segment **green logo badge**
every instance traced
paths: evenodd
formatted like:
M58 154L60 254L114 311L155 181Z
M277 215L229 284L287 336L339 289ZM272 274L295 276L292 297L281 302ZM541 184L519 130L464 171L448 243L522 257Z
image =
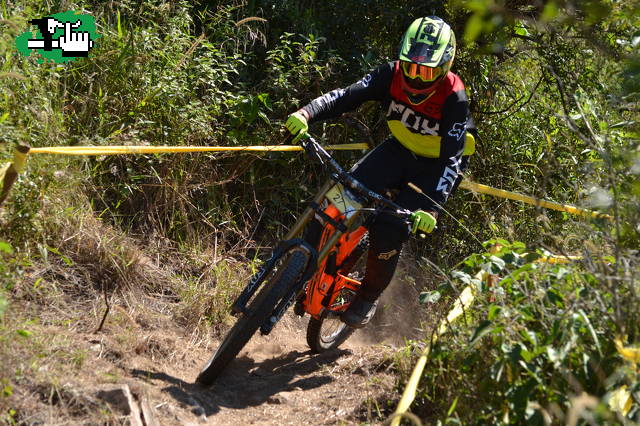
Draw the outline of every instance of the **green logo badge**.
M25 56L30 56L34 51L40 54L39 62L43 63L46 58L58 63L65 63L83 57L87 57L90 51L94 46L94 41L99 37L96 31L94 18L90 15L77 13L73 11L67 11L38 19L34 19L29 22L36 26L38 30L35 34L31 31L24 32L16 38L16 46L19 52Z

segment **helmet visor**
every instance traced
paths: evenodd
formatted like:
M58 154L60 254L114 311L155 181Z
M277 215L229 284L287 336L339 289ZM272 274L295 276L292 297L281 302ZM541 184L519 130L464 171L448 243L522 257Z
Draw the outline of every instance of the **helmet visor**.
M401 67L405 77L409 79L414 80L418 79L426 83L434 82L437 79L442 75L442 67L430 67L423 65L411 62L401 61Z

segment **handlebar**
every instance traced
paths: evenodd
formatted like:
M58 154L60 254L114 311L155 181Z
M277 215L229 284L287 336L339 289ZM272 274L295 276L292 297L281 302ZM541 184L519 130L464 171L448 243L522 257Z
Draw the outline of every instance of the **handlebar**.
M309 157L319 160L323 165L327 165L334 171L334 179L361 196L371 201L376 201L384 205L390 209L390 213L405 219L412 219L412 212L406 209L377 193L369 189L356 179L348 172L344 170L326 150L310 135L307 134L301 138L300 142Z

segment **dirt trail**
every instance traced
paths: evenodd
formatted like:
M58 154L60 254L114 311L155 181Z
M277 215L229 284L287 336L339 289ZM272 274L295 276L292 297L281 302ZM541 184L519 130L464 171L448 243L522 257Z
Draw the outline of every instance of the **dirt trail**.
M31 326L33 338L18 341L12 353L12 364L31 372L19 378L11 396L0 399L0 413L12 406L19 424L129 424L131 410L137 407L150 412L158 425L288 425L312 424L323 425L380 424L391 414L399 397L393 364L394 356L404 345L404 338L424 337L420 321L434 317L418 304L418 290L409 276L421 276L417 273L405 274L402 267L382 298L372 323L352 335L339 349L322 354L311 354L306 342L307 317L299 318L290 310L269 336L256 335L211 387L205 388L193 383L199 371L218 346L219 339L201 335L201 329L179 324L169 306L143 294L114 299L103 328L94 330L104 311L102 297L79 304L71 298L57 310L23 297L23 306L13 308L40 319ZM104 397L118 390L127 395L124 406L117 400ZM30 360L38 350L38 370L30 370L23 360Z
M142 358L128 371L134 379L145 383L147 397L155 408L157 419L161 424L274 425L316 424L321 425L343 424L380 423L389 413L386 400L398 398L393 392L395 378L389 370L391 357L405 337L410 337L416 333L417 309L417 294L401 280L396 280L383 298L382 308L368 327L355 333L340 349L322 354L312 354L309 350L305 338L307 318L300 318L288 313L269 336L256 335L209 389L192 384L201 367L217 346L218 341L211 341L209 347L193 350L176 357L176 362L162 364L167 370L158 369L147 359ZM183 338L177 337L176 345L181 346Z

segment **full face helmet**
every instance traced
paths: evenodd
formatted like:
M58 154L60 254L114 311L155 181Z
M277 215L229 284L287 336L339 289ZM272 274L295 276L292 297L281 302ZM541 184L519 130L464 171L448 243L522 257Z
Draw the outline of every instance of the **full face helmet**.
M450 26L440 18L435 16L416 19L407 30L401 42L399 54L400 66L403 73L403 83L405 91L414 95L429 95L446 75L450 69L454 59L456 50L456 43L455 36Z

